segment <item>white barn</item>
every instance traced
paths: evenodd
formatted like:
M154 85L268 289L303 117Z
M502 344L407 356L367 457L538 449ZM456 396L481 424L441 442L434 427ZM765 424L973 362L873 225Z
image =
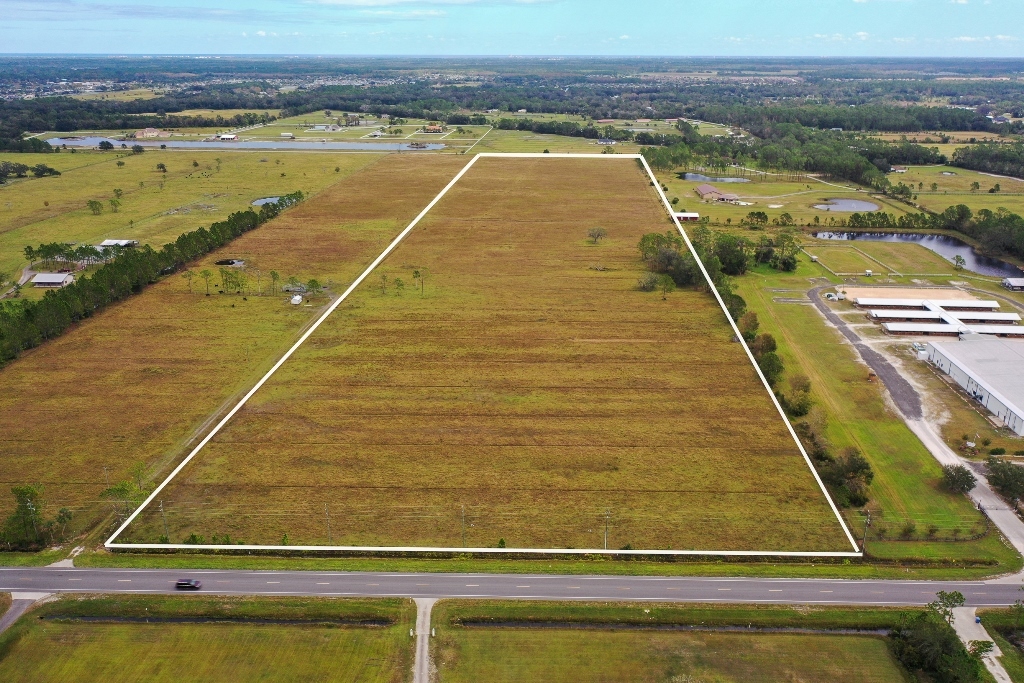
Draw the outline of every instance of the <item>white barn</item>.
M973 340L968 337L961 341L933 342L928 345L928 360L951 377L969 394L1014 433L1024 436L1024 343L988 337Z

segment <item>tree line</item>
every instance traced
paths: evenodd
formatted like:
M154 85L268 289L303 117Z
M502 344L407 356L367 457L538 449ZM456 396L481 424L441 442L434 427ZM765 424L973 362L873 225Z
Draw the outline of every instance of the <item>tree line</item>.
M1000 175L1011 176L1024 179L1024 144L1018 143L1014 144L982 143L976 145L957 149L953 154L952 165L967 169Z
M92 315L109 305L138 293L164 275L171 274L186 264L220 247L278 215L281 211L303 199L302 191L282 196L277 202L262 205L258 213L250 209L232 214L226 220L182 234L174 241L155 251L151 246L124 250L90 276L83 276L67 287L47 292L41 300L7 300L0 303L0 364L5 364L18 356L21 352L61 335L74 323Z
M906 214L897 218L885 212L853 213L845 224L853 229L903 230L948 230L958 232L977 241L983 251L994 254L1004 254L1024 259L1024 218L1003 208L995 210L982 209L975 213L968 206L962 204L949 207L941 213L924 213Z

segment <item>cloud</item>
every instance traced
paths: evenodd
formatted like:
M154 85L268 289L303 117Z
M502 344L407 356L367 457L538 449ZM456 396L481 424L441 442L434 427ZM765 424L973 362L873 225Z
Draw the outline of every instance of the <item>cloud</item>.
M869 38L870 34L866 32L861 31L854 34L858 39L862 40L866 40Z

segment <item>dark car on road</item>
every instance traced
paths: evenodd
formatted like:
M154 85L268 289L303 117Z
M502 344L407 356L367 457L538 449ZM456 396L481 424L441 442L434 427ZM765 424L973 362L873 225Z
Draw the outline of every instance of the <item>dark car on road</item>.
M202 585L199 580L191 579L179 579L176 583L176 590L200 590Z

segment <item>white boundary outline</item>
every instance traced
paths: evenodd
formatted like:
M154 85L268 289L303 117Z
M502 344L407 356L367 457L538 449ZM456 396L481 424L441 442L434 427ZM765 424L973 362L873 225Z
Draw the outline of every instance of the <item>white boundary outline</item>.
M817 473L784 412L727 309L668 200L646 160L638 154L518 153L477 153L442 190L324 312L296 342L214 427L189 454L114 532L104 543L105 549L222 550L238 550L320 552L340 551L347 552L456 553L529 554L671 555L812 557L862 557L855 540ZM516 158L583 158L634 159L641 163L669 215L682 237L762 383L851 544L853 551L756 551L662 550L610 550L606 549L512 548L345 546L230 545L208 544L201 545L162 543L115 543L116 539L157 496L187 465L358 286L404 239L411 231L481 157Z

